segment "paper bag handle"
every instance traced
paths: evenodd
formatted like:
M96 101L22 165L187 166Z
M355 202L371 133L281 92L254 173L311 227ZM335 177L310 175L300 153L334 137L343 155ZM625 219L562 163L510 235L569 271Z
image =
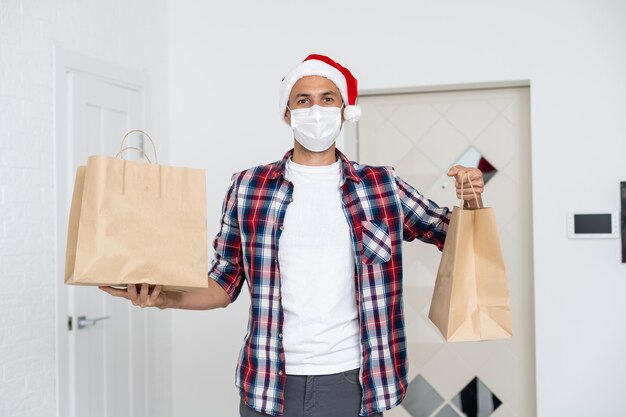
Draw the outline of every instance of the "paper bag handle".
M135 150L141 152L142 156L149 162L147 163L152 163L150 159L144 151L137 147L129 146L121 149L115 156L115 158L116 158L125 151L128 150Z
M130 149L139 151L148 162L152 164L151 160L143 150L137 147L129 146L121 149L114 157L116 158L125 151ZM123 196L126 192L126 161L127 160L123 159L122 172L122 188L121 192ZM159 180L158 193L159 198L161 198L162 192L162 186L161 165L156 164L158 171ZM156 152L155 157L156 159Z
M471 182L470 175L471 174L467 173L467 179L474 195L475 200L478 204L478 208L482 208L484 207L480 207L480 204L478 196L476 193L472 183ZM461 184L461 202L460 206L462 211L465 204L465 202L463 199L463 191L464 187L463 186L464 182L462 179Z
M155 161L158 165L158 159L155 142L154 141L149 134L142 130L138 129L132 129L125 134L121 142L120 146L120 150L118 153L118 155L124 151L126 149L130 148L139 149L135 147L128 147L124 148L124 143L128 136L129 136L134 133L139 133L146 136L152 144ZM143 154L146 155L145 152L142 151ZM145 157L149 160L147 156Z

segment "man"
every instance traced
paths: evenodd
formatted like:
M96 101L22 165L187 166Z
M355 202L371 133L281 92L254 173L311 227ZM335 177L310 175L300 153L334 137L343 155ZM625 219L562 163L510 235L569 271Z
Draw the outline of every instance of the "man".
M237 365L236 386L240 389L240 416L332 417L382 416L382 412L399 404L405 396L407 383L407 364L402 303L401 242L417 239L436 245L442 251L450 216L450 209L436 205L398 177L392 167L373 167L350 162L334 145L344 120L354 121L360 117L360 108L356 105L357 81L347 69L325 56L311 55L284 77L281 84L279 109L281 116L294 132L294 147L279 161L234 174L223 205L220 230L214 240L215 256L209 272L209 288L187 293L164 293L158 285L151 294L145 283L138 292L133 284L124 291L102 286L107 293L131 299L134 305L164 308L209 309L226 306L237 298L245 280L248 284L252 306L246 335ZM456 177L457 196L470 208L479 206L467 182L469 177L479 197L484 183L480 170L455 165L447 174ZM464 196L460 195L461 178L466 181Z

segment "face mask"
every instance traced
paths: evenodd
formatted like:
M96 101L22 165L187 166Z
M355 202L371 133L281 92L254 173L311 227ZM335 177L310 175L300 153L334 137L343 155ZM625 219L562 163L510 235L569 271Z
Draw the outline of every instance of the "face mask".
M305 148L313 152L321 152L327 150L334 143L340 132L342 123L341 114L342 107L322 107L318 105L314 105L308 108L290 110L291 114L291 124L296 140Z

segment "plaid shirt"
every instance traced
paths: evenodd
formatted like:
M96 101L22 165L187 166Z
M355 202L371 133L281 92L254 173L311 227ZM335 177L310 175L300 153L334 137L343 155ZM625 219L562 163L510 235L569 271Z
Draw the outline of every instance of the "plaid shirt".
M442 251L451 212L446 206L441 208L399 178L391 167L373 167L352 162L336 149L336 154L341 160L341 187L344 213L351 231L351 238L354 250L356 301L360 326L362 357L360 380L363 394L359 416L366 416L392 408L402 401L406 393L408 368L402 302L402 240L411 241L415 239L434 244ZM220 229L214 240L215 256L209 274L235 301L246 279L251 301L249 323L237 363L235 379L244 403L257 411L275 416L282 416L284 407L285 359L282 343L283 315L280 290L279 239L288 204L292 201L293 185L284 178L286 160L293 154L291 149L280 161L246 170L233 175L223 206Z

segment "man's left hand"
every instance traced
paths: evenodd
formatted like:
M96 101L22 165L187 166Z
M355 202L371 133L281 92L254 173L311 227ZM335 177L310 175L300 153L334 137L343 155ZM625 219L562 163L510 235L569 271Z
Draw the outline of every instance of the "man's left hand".
M455 184L457 198L462 199L467 202L468 206L472 208L482 207L481 195L484 189L484 180L482 172L476 168L465 167L460 165L455 165L448 171L447 175L456 179ZM463 182L463 196L461 196L461 182ZM471 184L468 181L468 173ZM473 185L474 192L471 190Z

